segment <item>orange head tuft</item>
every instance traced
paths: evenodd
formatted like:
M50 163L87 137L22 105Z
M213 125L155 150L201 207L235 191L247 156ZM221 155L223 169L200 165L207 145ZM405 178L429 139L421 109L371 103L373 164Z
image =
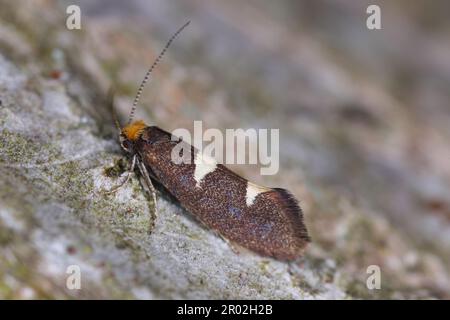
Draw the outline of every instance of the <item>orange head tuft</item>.
M122 133L128 140L133 141L137 140L139 138L143 131L147 126L142 120L139 120L127 125L122 129Z

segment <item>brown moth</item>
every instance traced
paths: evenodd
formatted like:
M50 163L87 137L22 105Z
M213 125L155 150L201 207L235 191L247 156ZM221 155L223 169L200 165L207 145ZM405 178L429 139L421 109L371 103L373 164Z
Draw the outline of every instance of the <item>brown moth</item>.
M173 149L180 143L187 143L156 126L148 126L142 121L132 122L133 115L143 88L151 72L174 39L189 23L188 21L173 35L148 71L139 89L131 110L128 124L120 130L120 138L122 149L132 158L130 174L137 166L156 203L156 193L152 183L152 179L162 185L166 191L178 200L180 204L205 225L216 232L233 245L238 245L263 255L282 260L293 260L300 256L310 240L303 219L303 214L296 200L287 190L259 186L244 179L213 159L204 155L191 145L182 149L189 154L182 155L192 161L185 163L175 163L171 157Z

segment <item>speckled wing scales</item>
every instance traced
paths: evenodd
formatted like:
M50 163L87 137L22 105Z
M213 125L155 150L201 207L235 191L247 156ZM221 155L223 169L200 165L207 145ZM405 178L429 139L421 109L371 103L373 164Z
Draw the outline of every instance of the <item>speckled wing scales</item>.
M287 190L276 188L269 188L256 185L239 176L221 164L217 164L215 160L201 155L192 145L188 150L191 163L187 164L175 164L171 159L172 148L179 142L171 140L171 134L156 127L147 127L140 138L136 143L136 147L142 161L149 169L160 183L189 211L207 226L215 230L223 237L232 242L263 255L285 260L292 260L301 255L309 240L306 228L303 221L303 214L296 200Z

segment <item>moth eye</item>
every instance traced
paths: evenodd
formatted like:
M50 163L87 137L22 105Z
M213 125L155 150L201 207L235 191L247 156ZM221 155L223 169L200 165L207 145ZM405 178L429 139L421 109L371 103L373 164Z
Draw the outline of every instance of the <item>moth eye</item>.
M120 143L123 149L127 151L131 151L132 149L132 144L129 140L122 136L120 136Z

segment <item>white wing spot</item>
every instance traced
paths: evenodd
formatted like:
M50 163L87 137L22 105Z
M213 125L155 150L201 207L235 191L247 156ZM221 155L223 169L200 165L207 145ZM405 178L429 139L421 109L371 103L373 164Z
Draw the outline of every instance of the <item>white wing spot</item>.
M207 174L212 172L216 169L217 165L217 164L216 160L206 155L204 155L200 152L197 152L194 162L195 164L194 178L196 182L196 187L200 187L200 184L203 179Z
M270 188L264 187L249 182L247 183L246 196L246 204L248 207L252 205L253 204L256 197L259 194L270 190Z

